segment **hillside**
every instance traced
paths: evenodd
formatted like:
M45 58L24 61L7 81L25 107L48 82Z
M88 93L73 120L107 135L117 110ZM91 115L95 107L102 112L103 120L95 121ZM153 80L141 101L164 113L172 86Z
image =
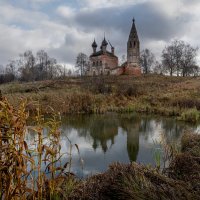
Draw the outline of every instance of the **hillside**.
M15 82L3 85L0 85L0 89L5 97L6 96L13 105L18 105L21 98L26 98L29 102L27 109L34 112L35 104L39 102L41 106L43 113L51 113L53 110L64 114L69 113L102 113L110 111L121 112L129 112L133 111L170 116L182 116L182 118L187 118L186 114L196 118L191 120L196 120L200 107L200 77L172 77L151 75L151 76L134 77L128 76L122 76L114 77L110 76L98 77L74 78L67 78L64 80L59 80L23 83Z

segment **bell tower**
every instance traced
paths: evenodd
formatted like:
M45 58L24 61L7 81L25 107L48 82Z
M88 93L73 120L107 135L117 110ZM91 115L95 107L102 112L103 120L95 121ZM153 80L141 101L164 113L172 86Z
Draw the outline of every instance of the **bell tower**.
M135 20L133 17L133 21L132 26L129 36L129 38L127 44L127 62L129 66L138 67L139 67L140 48L140 44L138 36L137 31L135 24Z

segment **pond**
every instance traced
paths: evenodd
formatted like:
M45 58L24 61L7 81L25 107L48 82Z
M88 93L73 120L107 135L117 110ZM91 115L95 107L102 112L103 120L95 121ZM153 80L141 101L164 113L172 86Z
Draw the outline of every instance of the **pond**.
M198 126L179 121L173 118L168 118L155 116L136 114L138 113L124 114L109 113L101 115L71 115L63 116L61 128L62 132L60 141L61 143L61 153L70 152L70 140L73 145L72 154L72 164L70 168L72 172L82 179L90 175L106 171L110 165L114 162L129 163L135 161L139 163L155 166L156 162L156 155L162 156L161 141L167 144L178 143L182 135L186 130L190 129L193 131L198 131ZM27 142L30 144L36 139L34 134L27 134ZM64 154L61 161L63 165L69 161L70 157L68 154ZM77 143L80 154L79 154L75 145ZM45 166L43 166L44 170Z
M119 114L110 113L102 115L87 115L65 116L62 120L62 136L61 140L63 152L69 151L69 147L66 137L74 144L77 144L80 151L80 156L75 149L73 150L72 163L72 171L80 177L83 177L105 171L111 163L116 162L128 163L135 161L139 163L155 165L155 150L159 148L161 140L168 144L180 141L181 136L185 130L190 129L197 131L198 130L196 126L184 123L172 118L155 117L142 115L134 113L130 114ZM84 163L80 161L80 157L83 159Z

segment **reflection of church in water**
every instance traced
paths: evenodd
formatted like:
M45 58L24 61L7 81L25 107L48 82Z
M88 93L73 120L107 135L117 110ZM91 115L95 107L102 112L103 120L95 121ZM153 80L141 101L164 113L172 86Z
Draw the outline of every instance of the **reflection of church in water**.
M127 135L126 144L125 148L126 148L128 155L130 161L136 161L139 149L139 136L140 122L142 121L133 115L125 115L113 117L113 114L109 115L110 114L105 114L107 115L87 116L71 117L69 122L68 123L71 127L75 127L78 131L78 135L81 137L88 138L92 147L95 151L100 147L105 154L114 144L117 145L119 144L115 143L115 139L118 135L121 127L122 132L120 133Z
M109 147L108 148L108 143L110 140L110 146L114 145L114 139L116 135L117 137L118 131L117 120L114 120L114 118L111 122L110 120L105 120L105 118L103 117L101 117L91 123L90 134L90 135L93 139L93 144L92 146L95 151L100 145L101 147L103 152L106 153Z
M134 117L128 116L130 117L124 118L125 119L121 120L121 124L122 128L126 131L127 135L127 150L130 162L131 161L136 161L139 149L139 135L140 123L140 119L135 119Z
M101 118L103 119L98 119L98 120L91 124L90 133L90 135L93 139L93 149L96 150L100 145L102 149L105 154L109 148L113 145L114 145L115 140L114 142L115 137L118 135L118 127L120 127L126 132L127 136L127 150L128 156L130 161L136 161L138 152L139 150L139 138L140 120L136 120L135 118L128 116L130 117L120 118L111 120L107 120L106 121L105 116ZM111 142L110 147L108 146L109 141Z

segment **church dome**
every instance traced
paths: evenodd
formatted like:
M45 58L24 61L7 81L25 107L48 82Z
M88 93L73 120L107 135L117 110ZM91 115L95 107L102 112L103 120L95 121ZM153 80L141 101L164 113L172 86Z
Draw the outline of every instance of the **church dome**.
M95 48L97 47L97 44L95 40L94 41L92 44L92 47Z
M107 46L108 44L108 43L105 38L104 36L104 40L102 42L102 46Z

